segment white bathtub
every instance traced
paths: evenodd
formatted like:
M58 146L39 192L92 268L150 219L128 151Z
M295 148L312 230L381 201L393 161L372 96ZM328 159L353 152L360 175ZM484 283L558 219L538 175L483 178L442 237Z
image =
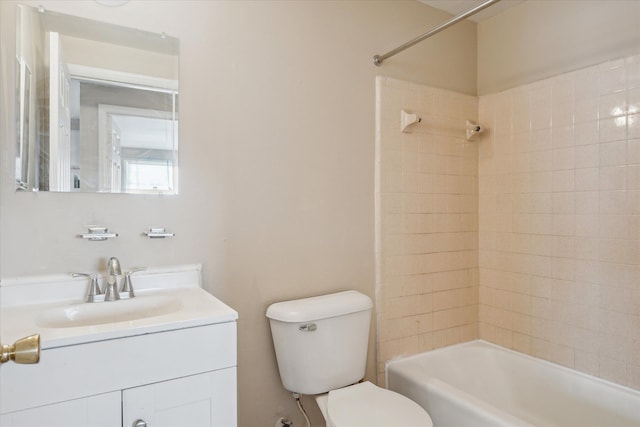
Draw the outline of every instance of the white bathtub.
M436 427L526 426L605 427L640 426L640 392L635 391L561 366L528 356L482 341L473 341L389 362L386 367L387 383L389 389L396 391L414 400L428 411Z

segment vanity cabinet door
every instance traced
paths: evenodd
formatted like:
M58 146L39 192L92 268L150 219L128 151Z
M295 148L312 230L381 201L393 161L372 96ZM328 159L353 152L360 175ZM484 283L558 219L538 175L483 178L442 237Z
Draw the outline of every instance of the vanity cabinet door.
M0 416L0 426L5 427L120 427L122 422L121 405L121 392L117 391L89 397L8 413Z
M173 427L178 426L201 427L237 427L237 419L236 368L233 367L129 389L122 391L123 421L123 427L135 427L139 426L158 427Z

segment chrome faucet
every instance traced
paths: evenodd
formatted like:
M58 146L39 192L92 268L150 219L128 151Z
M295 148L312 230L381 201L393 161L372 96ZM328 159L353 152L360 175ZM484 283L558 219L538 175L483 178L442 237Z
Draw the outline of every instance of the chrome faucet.
M72 273L72 277L86 277L90 278L90 284L86 300L88 303L108 301L115 301L121 299L127 299L135 297L134 291L131 278L132 274L139 271L145 271L147 267L134 268L126 272L123 276L119 260L115 257L111 257L108 261L106 275L103 281L103 289L100 288L97 274L93 273Z
M106 281L105 288L105 301L114 301L120 299L118 287L118 279L122 274L119 260L115 257L111 257L108 262L107 267Z

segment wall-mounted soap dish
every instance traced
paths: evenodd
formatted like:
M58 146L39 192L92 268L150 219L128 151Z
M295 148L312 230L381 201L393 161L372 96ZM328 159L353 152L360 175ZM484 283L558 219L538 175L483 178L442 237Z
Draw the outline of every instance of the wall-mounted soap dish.
M154 228L152 227L146 232L142 234L145 235L149 238L151 239L160 238L164 238L175 237L175 233L171 233L167 232L165 228Z
M118 237L118 233L108 232L107 227L97 226L88 226L88 233L80 234L79 237L92 241L103 241L112 238Z

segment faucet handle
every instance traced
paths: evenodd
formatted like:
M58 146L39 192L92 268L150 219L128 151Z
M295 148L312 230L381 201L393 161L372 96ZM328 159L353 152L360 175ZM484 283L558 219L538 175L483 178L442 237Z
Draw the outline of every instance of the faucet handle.
M86 274L88 273L73 273L72 276L75 277L86 277L90 278L90 282L89 289L87 295L87 302L100 302L104 301L104 294L99 285L98 281L98 277L96 273Z
M82 277L90 277L96 274L94 273L73 273L71 274L73 278Z
M124 274L124 278L121 293L121 298L131 298L135 297L134 289L133 288L131 279L131 275L134 273L147 270L147 267L137 267L139 268L134 268Z

